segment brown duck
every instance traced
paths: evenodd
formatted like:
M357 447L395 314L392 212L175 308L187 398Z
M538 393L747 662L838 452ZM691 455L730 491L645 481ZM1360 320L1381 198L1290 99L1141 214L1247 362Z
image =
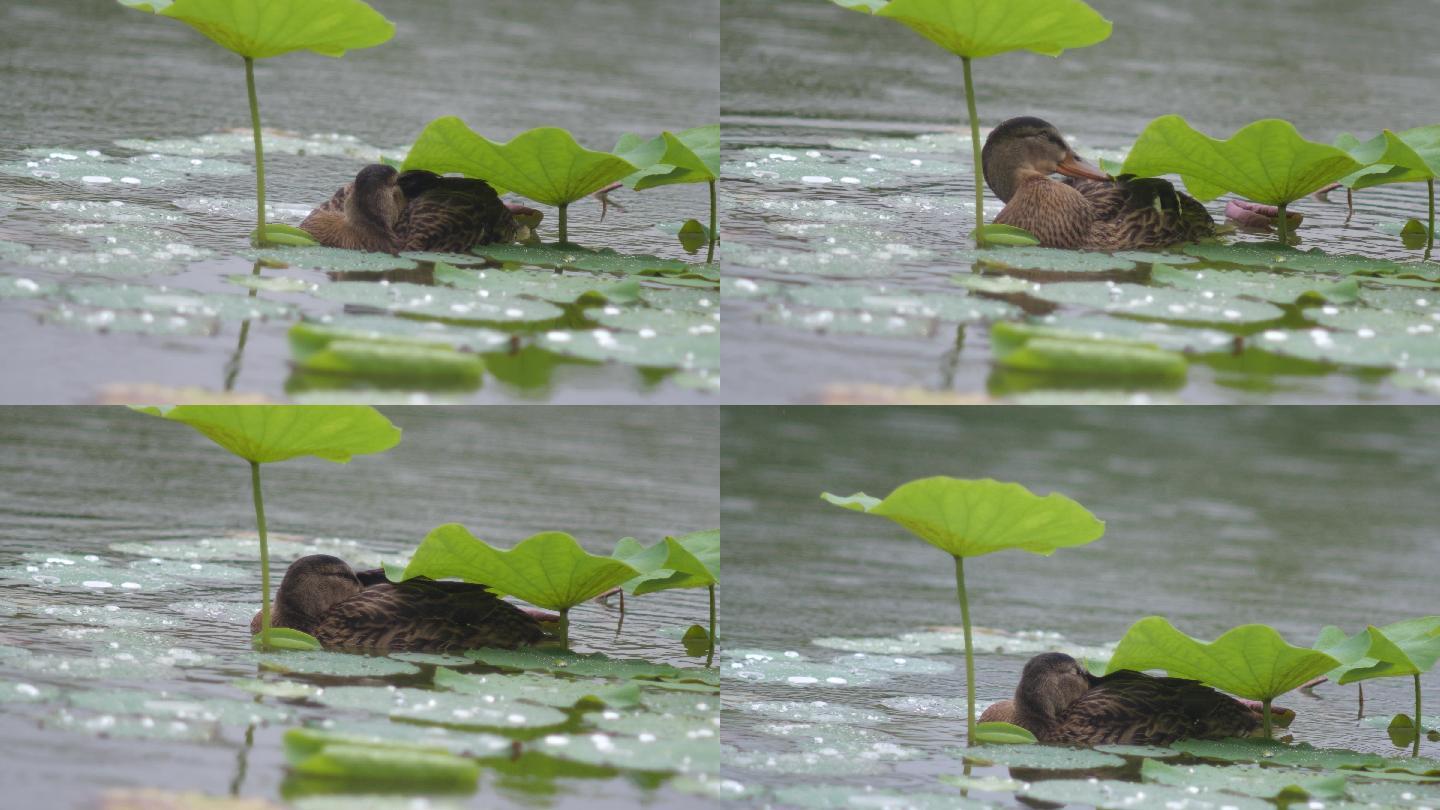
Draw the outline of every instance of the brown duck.
M982 150L982 164L987 185L1006 205L994 222L1026 229L1036 236L1044 247L1109 250L1162 247L1196 240L1215 233L1215 224L1201 202L1176 190L1170 182L1157 178L1136 178L1128 174L1113 178L1078 157L1054 126L1033 116L1008 119L990 133ZM1065 180L1052 179L1052 173L1064 174Z
M1040 742L1089 745L1108 744L1141 744L1166 745L1183 738L1214 739L1247 736L1262 725L1261 715L1254 707L1189 679L1151 676L1125 669L1102 677L1093 676L1073 658L1061 653L1046 653L1033 657L1026 665L1012 701L1002 701L985 709L980 721L1005 721L1028 729Z
M327 555L309 555L291 563L276 595L271 626L292 628L310 634L328 649L450 652L483 647L512 648L535 643L545 635L535 616L488 592L484 585L416 579L390 584L381 569L357 572L341 559ZM252 634L260 632L261 616L257 613L251 623Z
M373 164L361 169L354 181L339 189L332 198L310 213L300 226L324 246L379 252L421 251L466 252L478 245L512 241L524 234L524 227L515 219L515 211L534 211L502 202L493 189L482 180L441 176L427 171L413 170L400 173L389 165Z

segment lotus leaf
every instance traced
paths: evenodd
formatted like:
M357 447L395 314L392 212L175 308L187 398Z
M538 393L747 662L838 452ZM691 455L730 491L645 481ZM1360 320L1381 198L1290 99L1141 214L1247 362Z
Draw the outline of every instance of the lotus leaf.
M1166 115L1151 121L1135 143L1125 161L1123 172L1143 177L1174 173L1181 175L1189 192L1204 202L1230 191L1258 203L1279 206L1278 224L1281 244L1288 244L1286 206L1363 166L1338 147L1305 140L1288 121L1267 118L1247 125L1223 142L1196 131L1179 115Z
M1184 788L1194 786L1262 798L1285 800L1308 799L1333 799L1345 797L1346 779L1339 775L1313 775L1301 771L1241 766L1216 766L1202 765L1176 766L1152 760L1142 762L1141 777L1146 781Z
M424 576L434 579L457 577L468 582L481 583L539 606L561 612L561 639L568 645L568 612L570 608L594 597L637 575L634 568L620 561L587 553L570 535L560 532L546 532L532 536L508 551L499 550L475 537L460 524L446 524L431 531L416 550L404 573L405 578Z
M1001 745L1010 744L1035 744L1037 740L1033 733L1019 726L1009 723L996 721L977 723L975 741L987 745L997 744Z
M1341 183L1352 189L1360 189L1388 183L1426 181L1428 189L1428 226L1421 225L1422 243L1426 245L1425 258L1429 258L1433 249L1435 225L1434 182L1440 175L1440 124L1411 128L1398 134L1387 130L1363 143L1353 136L1345 134L1336 139L1336 146L1348 150L1361 164L1367 164L1366 168L1340 179Z
M509 190L543 204L559 208L559 242L567 243L567 205L643 168L617 155L584 149L566 130L550 127L530 130L505 143L495 143L472 131L458 117L446 116L430 122L417 138L404 163L404 170L423 169L442 174L456 172L489 182L498 192Z
M1201 789L1196 786L1183 788L1164 785L1144 784L1128 781L1087 779L1040 780L1026 785L1019 791L1020 795L1031 799L1068 804L1092 805L1100 810L1174 810L1179 807L1188 810L1273 810L1274 805L1267 801Z
M467 651L466 656L493 667L516 670L543 670L552 673L579 677L598 676L660 682L693 682L718 687L719 679L715 671L700 669L684 669L637 659L614 659L599 653L585 655L528 649L522 650L483 649Z
M1028 50L1048 56L1059 56L1065 49L1091 46L1108 38L1113 25L1081 0L1022 0L1018 2L997 0L831 0L848 9L897 20L951 53L966 58L983 58L1014 50Z
M658 144L652 145L633 135L623 136L614 150L616 154L630 157L632 152L644 156L631 159L637 165L652 164L625 178L622 182L637 191L668 184L706 182L710 187L710 227L702 236L702 242L708 245L706 263L713 261L714 246L718 232L716 182L720 175L720 128L718 124L693 128L674 134L667 131L654 139ZM663 148L658 158L653 155L659 146Z
M1338 659L1344 666L1337 670L1341 685L1379 677L1410 676L1414 681L1415 717L1422 717L1420 675L1429 670L1440 658L1440 616L1428 616L1395 623L1382 628L1370 625L1365 632L1346 639L1336 628L1326 627L1316 645ZM1412 731L1408 737L1413 743L1412 756L1419 756L1420 735Z
M1066 748L1057 746L987 746L952 752L968 761L983 764L1003 765L1013 768L1028 768L1052 770L1090 769L1125 766L1126 762L1122 757L1092 750Z
M774 791L775 796L783 805L818 810L849 810L853 808L873 808L877 810L989 810L991 804L975 799L969 799L953 793L928 793L911 790L880 790L871 785L861 787L838 785L808 784L784 786ZM940 781L947 781L943 775Z
M1183 634L1162 617L1152 616L1136 622L1126 633L1109 662L1107 671L1165 669L1173 676L1195 679L1241 697L1262 702L1266 737L1271 735L1270 701L1336 666L1340 662L1325 653L1288 644L1273 627L1257 624L1245 625L1231 629L1212 642L1206 643Z

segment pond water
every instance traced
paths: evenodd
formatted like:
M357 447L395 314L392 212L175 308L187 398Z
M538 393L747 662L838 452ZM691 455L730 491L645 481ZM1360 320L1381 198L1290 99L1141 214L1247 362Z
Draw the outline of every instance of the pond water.
M1141 617L1160 614L1194 637L1211 639L1235 625L1264 621L1293 643L1309 647L1325 624L1351 631L1436 612L1440 551L1431 507L1439 460L1432 440L1440 421L1431 409L1184 408L1122 413L1112 408L969 409L961 413L919 408L788 408L725 409L722 460L723 519L732 554L744 557L747 573L732 586L725 613L728 638L722 719L727 750L723 774L756 800L788 806L883 806L884 795L909 797L890 806L926 806L919 794L942 794L931 806L955 806L959 794L936 778L961 773L965 692L963 650L896 652L870 647L886 678L860 666L855 639L886 638L959 624L952 565L943 553L891 523L835 508L819 500L821 491L882 497L906 480L938 474L1022 482L1039 494L1058 491L1082 503L1108 524L1100 541L1048 557L1008 551L967 560L967 587L975 625L1021 636L978 644L1011 653L977 655L976 690L980 704L1010 697L1027 656L1056 646L1095 659ZM1299 713L1289 731L1297 742L1395 756L1383 726L1395 712L1414 713L1408 678L1367 681L1364 712L1378 727L1356 720L1356 688L1331 683L1275 701ZM755 668L741 651L752 651L792 665L799 680L752 680ZM1424 681L1425 716L1440 704L1440 685L1432 673ZM1431 784L1412 802L1391 798L1385 805L1440 803L1440 789ZM1012 806L1015 797L1004 789L971 795ZM872 798L824 804L827 791ZM1440 742L1422 741L1421 755L1440 757ZM1004 768L976 768L975 775L1006 776Z
M43 4L7 4L0 11L3 131L0 135L0 341L28 349L0 360L4 402L152 401L153 386L232 392L267 399L336 397L367 386L366 401L427 396L429 401L706 402L718 371L718 337L692 347L690 368L670 358L605 363L605 351L584 353L543 338L538 319L556 311L546 302L505 323L529 350L514 355L507 332L471 328L446 339L485 353L490 369L483 384L445 388L309 378L292 373L287 331L298 318L374 311L333 285L346 271L371 270L350 280L379 281L378 271L416 264L382 260L360 269L328 255L289 253L282 268L256 269L246 236L254 227L254 183L243 65L239 58L180 23L101 3L68 0ZM293 224L379 156L396 157L436 116L455 115L496 141L545 124L569 129L587 148L609 150L624 133L654 134L713 123L718 115L718 3L534 3L504 0L477 9L465 2L373 4L398 25L394 40L335 60L304 52L261 61L255 69L263 124L273 133L267 145L267 203L275 220ZM621 212L588 198L570 206L570 239L587 247L695 263L659 225L707 215L707 193L703 184L611 193ZM644 277L640 296L621 308L632 320L654 311L659 324L615 323L617 338L650 327L667 339L711 322L719 300L714 281ZM534 302L534 285L555 280L551 270L523 267L502 276L527 289L495 288L495 295ZM628 277L608 272L573 271L558 283L604 287ZM254 270L293 287L249 297L242 278ZM409 335L415 324L391 316L366 323ZM540 237L554 242L556 211L547 209ZM413 271L389 277L429 286L435 279Z
M992 373L988 322L1021 317L1058 300L1042 294L1024 310L958 288L972 275L973 177L960 62L901 25L810 0L725 0L722 85L728 228L725 360L733 370L725 393L730 402L845 402L944 393L961 400L1069 398L1234 403L1430 401L1436 356L1361 357L1345 345L1358 330L1314 309L1255 327L1276 312L1217 324L1262 348L1237 361L1217 346L1232 345L1172 314L1172 327L1091 314L1104 307L1067 293L1055 315L1061 325L1207 355L1190 364L1187 384L1142 388L1122 383L1106 391L1083 379L1069 392L1053 379L1034 382ZM1433 105L1415 103L1440 62L1431 44L1440 28L1431 6L1418 0L1363 7L1341 3L1213 3L1196 6L1125 0L1097 0L1092 5L1115 24L1109 41L1052 58L1017 52L975 62L974 72L982 127L1019 115L1037 115L1057 125L1083 155L1119 160L1150 119L1175 112L1205 133L1224 138L1251 120L1288 118L1306 138L1327 143L1346 131L1367 139L1383 127L1398 130L1435 123ZM1421 255L1378 227L1426 217L1424 184L1382 186L1356 193L1354 216L1347 216L1344 191L1291 206L1305 215L1299 248L1413 264ZM1134 283L1149 293L1149 265L1125 258L1108 279ZM1294 305L1294 291L1240 292L1223 285L1202 292ZM1378 299L1395 292L1366 280L1357 308L1385 309ZM1316 327L1338 330L1334 344L1300 350ZM1064 277L1017 273L1034 281L1096 281L1094 268ZM1406 271L1434 281L1440 271L1432 262ZM1314 273L1316 285L1339 280L1339 273ZM1259 241L1275 238L1241 233L1234 240ZM1208 207L1223 222L1223 198ZM1319 358L1340 368L1294 362ZM1236 264L1183 264L1189 270ZM991 198L986 219L1000 211Z
M248 620L256 608L259 580L246 467L188 428L121 409L8 408L0 421L0 513L5 529L0 545L0 688L0 757L6 762L6 806L93 807L104 788L150 787L269 799L295 795L307 786L287 774L280 740L286 728L325 719L355 731L410 739L426 727L388 721L386 686L399 685L402 698L446 698L428 686L436 665L336 653L316 675L263 673L249 647ZM494 409L388 408L385 414L405 432L400 446L383 455L357 458L343 467L311 458L266 466L264 482L276 581L302 543L366 567L411 550L432 527L455 520L489 541L508 546L540 530L568 530L592 552L605 553L623 535L646 540L718 526L718 412L711 408ZM596 768L578 750L571 758L486 765L477 796L438 797L432 807L471 806L633 807L638 803L698 802L704 766L684 774L651 760L645 770ZM618 637L615 605L582 604L571 613L573 649L693 669L678 635L707 616L703 590L632 597ZM714 766L715 740L697 732L716 709L714 692L676 691L641 681L644 705L585 715L584 724L632 724L614 739L638 739L645 723L672 715L658 735L662 744ZM588 731L534 731L554 719L556 708L500 699L526 719L519 729L527 752L585 748ZM325 688L305 701L250 694L233 683L257 678ZM433 742L484 755L512 743L493 732L457 732ZM312 798L308 806L410 806L402 793L386 803ZM404 671L330 676L325 669L369 663ZM543 701L544 676L501 676ZM496 672L461 660L449 663L468 673Z

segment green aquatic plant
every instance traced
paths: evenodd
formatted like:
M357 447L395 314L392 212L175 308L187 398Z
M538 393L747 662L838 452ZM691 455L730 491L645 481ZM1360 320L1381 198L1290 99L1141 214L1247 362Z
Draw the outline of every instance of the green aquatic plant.
M1040 498L1021 485L990 480L967 480L938 476L904 483L883 500L859 493L846 497L825 493L820 497L836 506L890 519L953 557L965 640L967 687L967 739L970 746L980 742L1008 742L1003 731L992 740L976 726L974 656L969 608L964 578L964 559L1008 549L1016 549L1047 556L1060 548L1083 545L1100 538L1106 525L1080 504L1056 492Z
M979 126L970 61L1016 50L1026 50L1054 57L1067 49L1091 46L1108 38L1113 25L1082 0L830 0L843 7L875 16L893 18L962 60L975 174L976 243L984 248L990 234L984 229L983 204L984 183Z
M1122 172L1142 177L1179 173L1189 193L1204 202L1230 191L1251 201L1278 207L1277 225L1280 242L1289 244L1286 206L1363 167L1360 162L1340 148L1304 139L1290 122L1279 119L1263 119L1247 125L1223 142L1199 132L1178 115L1164 115L1150 122L1135 143L1125 161Z
M713 663L717 622L716 591L720 569L720 530L709 530L678 537L667 537L661 542L645 548L632 538L623 538L611 555L640 571L640 575L624 583L622 588L636 595L681 588L707 588L709 595L709 628L707 636L707 667Z
M648 166L632 162L626 157L642 158L633 154L625 156L585 149L564 129L545 127L529 130L504 143L494 142L474 132L459 117L445 116L432 121L424 128L406 157L402 170L423 169L442 174L454 172L486 181L500 194L511 191L539 203L559 208L558 235L560 244L568 243L567 216L568 205ZM653 147L644 154L651 155L656 151Z
M1341 685L1383 677L1412 677L1414 687L1415 711L1408 742L1413 741L1412 756L1419 756L1419 744L1422 733L1421 675L1431 669L1440 658L1440 616L1427 616L1394 623L1381 627L1371 625L1364 631L1348 637L1338 627L1324 627L1314 647L1341 661L1341 666L1328 673ZM1404 715L1397 715L1395 721L1408 720Z
M587 553L570 534L559 532L545 532L534 535L508 550L499 549L477 538L460 524L445 524L431 531L416 550L401 576L402 580L421 576L437 579L455 577L471 583L482 583L494 591L513 596L543 608L560 612L561 643L568 649L568 613L571 608L597 596L638 575L639 571L622 561Z
M1397 134L1387 129L1380 134L1364 142L1347 133L1338 137L1334 145L1348 152L1365 168L1339 179L1340 183L1353 190L1391 183L1426 181L1428 194L1428 227L1423 232L1425 248L1424 259L1429 261L1433 250L1435 227L1435 179L1440 176L1440 123L1406 130ZM1402 229L1402 238L1407 233Z
M1248 624L1231 629L1212 642L1203 642L1181 632L1162 617L1150 616L1134 623L1121 640L1109 662L1107 671L1163 669L1173 676L1192 679L1241 697L1262 702L1263 731L1268 740L1272 735L1272 702L1274 698L1292 690L1339 665L1340 661L1326 652L1289 645L1274 628L1261 624Z
M689 129L678 133L665 132L648 142L636 135L626 133L617 143L614 153L634 160L649 161L656 150L660 152L651 165L623 179L624 184L636 191L665 185L704 182L708 184L710 208L709 227L703 237L707 250L706 264L713 263L715 245L718 240L718 217L717 184L720 173L720 126L716 124ZM680 234L683 243L687 231L682 227Z
M258 646L262 648L291 649L319 649L318 641L301 639L298 631L277 632L270 627L270 573L268 540L261 485L261 465L309 455L337 463L348 463L353 456L383 452L399 443L402 431L376 410L367 406L251 406L150 406L134 408L139 412L188 425L230 452L250 463L253 502L259 539L262 583L261 624Z
M256 163L256 242L264 246L271 237L265 222L265 176L259 108L254 76L254 61L304 49L330 57L342 57L348 50L372 47L386 42L394 36L395 25L361 0L307 0L299 5L290 0L117 0L124 6L185 22L221 46L241 56L244 61Z

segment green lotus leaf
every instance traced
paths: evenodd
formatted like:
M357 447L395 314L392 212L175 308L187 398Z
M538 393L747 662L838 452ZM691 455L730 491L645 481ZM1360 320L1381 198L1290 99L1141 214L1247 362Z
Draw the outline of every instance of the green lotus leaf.
M1165 669L1173 676L1193 679L1247 699L1268 701L1297 687L1337 666L1341 662L1324 652L1290 645L1270 626L1258 624L1245 625L1231 629L1212 642L1203 642L1182 633L1161 617L1153 616L1142 619L1131 626L1111 657L1107 671Z
M1050 56L1059 56L1065 49L1091 46L1107 39L1113 25L1087 4L1078 0L893 0L887 3L882 0L831 0L840 6L873 15L895 19L955 55L970 58L982 58L1014 50L1028 50Z
M411 342L383 339L379 340L333 340L323 349L297 359L295 367L302 371L429 388L472 390L480 385L484 367L483 360L476 354L457 351L451 348L420 345Z
M1012 548L1048 556L1058 548L1082 545L1100 538L1106 525L1081 505L1058 492L1040 498L1021 485L990 480L966 480L939 476L907 482L879 501L860 492L845 499L825 492L821 498L835 505L890 518L928 542L957 557L972 557Z
M1381 628L1370 625L1366 631L1346 640L1346 650L1354 650L1350 645L1358 641L1366 642L1362 656L1339 674L1338 683L1345 684L1379 677L1420 675L1429 670L1440 658L1440 616L1428 616L1391 624Z
M618 659L610 658L601 653L581 654L532 649L509 650L486 648L466 652L466 656L492 667L510 670L543 670L553 674L580 677L592 676L643 680L657 685L663 682L668 686L688 682L707 685L706 691L719 685L718 673L713 670L696 668L682 668L636 659Z
M509 190L542 204L562 206L584 197L642 168L614 154L585 149L565 130L552 127L538 128L522 133L507 143L494 143L471 130L458 117L448 116L432 120L420 134L404 162L404 170L423 169L442 174L456 172L489 182L498 191Z
M1272 798L1282 800L1343 798L1346 791L1345 776L1312 774L1302 770L1265 768L1252 766L1172 765L1153 760L1144 760L1140 771L1143 781L1184 788L1194 786L1262 798Z
M1035 744L1037 740L1033 733L1022 727L1006 722L992 721L977 724L974 742L982 744Z
M667 537L661 542L643 549L630 537L618 543L614 556L641 572L640 576L625 583L626 590L637 595L676 588L706 587L718 583L720 564L720 530L712 530L689 534L679 538Z
M434 579L455 578L484 585L547 609L565 610L601 594L638 574L636 569L616 559L588 554L569 533L547 532L534 535L508 551L498 549L480 540L459 524L446 524L431 531L416 550L404 573L406 579L422 576Z
M1223 142L1196 131L1179 115L1166 115L1152 121L1143 131L1126 158L1123 172L1145 177L1174 173L1181 176L1189 193L1203 201L1212 200L1229 191L1258 203L1283 206L1363 167L1342 148L1305 140L1288 121L1267 118L1247 125Z
M242 56L255 59L271 57L298 50L309 50L325 56L340 57L348 50L372 47L388 41L394 36L395 25L361 0L307 0L303 4L286 0L120 0L121 5L186 22L218 44Z
M981 227L980 229L986 242L997 245L1012 246L1037 246L1041 243L1032 233L1024 229L1013 226L998 224L990 224ZM976 235L972 232L971 236Z
M693 128L677 133L665 132L648 142L633 134L624 135L617 143L614 153L646 167L626 177L621 182L637 191L669 184L706 182L717 180L720 175L720 126L716 124Z
M275 649L280 650L317 651L322 650L322 646L317 639L301 631L288 628L271 627L252 637L252 646L257 650Z
M1341 184L1354 189L1361 189L1388 183L1420 181L1440 177L1440 124L1409 129L1397 134L1387 129L1369 140L1362 142L1354 136L1347 133L1336 138L1335 145L1346 151L1366 168L1340 179Z
M1100 339L1073 333L1053 336L1045 333L1062 330L998 321L992 326L991 334L996 364L1008 369L1048 374L1077 374L1089 377L1117 378L1131 380L1150 380L1162 383L1183 383L1189 366L1184 355L1139 341Z
M339 463L346 463L355 455L383 452L400 442L401 430L373 408L366 406L147 406L134 408L139 412L187 424L237 456L255 463L271 463L308 455Z
M1060 804L1075 804L1090 805L1103 810L1174 810L1179 807L1188 810L1272 810L1276 805L1263 800L1215 791L1197 786L1177 787L1111 779L1102 780L1091 778L1035 781L1022 786L1019 795L1032 799Z
M962 756L966 761L983 764L1005 765L1014 768L1029 768L1053 770L1064 770L1118 767L1123 767L1127 762L1121 757L1092 750L1074 749L1056 746L1013 746L1005 745L952 750L958 756Z

